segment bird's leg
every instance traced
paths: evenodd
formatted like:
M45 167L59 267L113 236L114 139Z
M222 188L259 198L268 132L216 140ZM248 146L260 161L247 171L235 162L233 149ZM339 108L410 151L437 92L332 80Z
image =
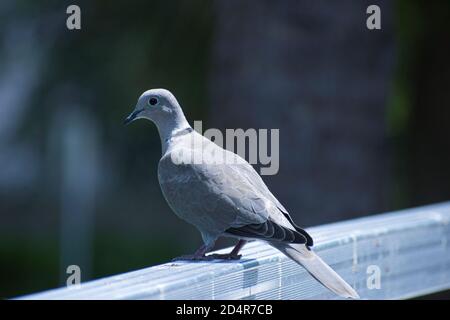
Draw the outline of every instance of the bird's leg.
M172 261L188 260L189 261L205 261L212 260L215 258L208 256L207 257L205 253L209 251L211 246L204 244L200 247L200 248L196 250L194 254L180 256L173 259Z
M246 243L248 241L244 240L239 240L238 242L230 253L224 254L212 254L207 257L212 257L215 259L235 260L239 260L241 257L242 256L238 254L239 252Z

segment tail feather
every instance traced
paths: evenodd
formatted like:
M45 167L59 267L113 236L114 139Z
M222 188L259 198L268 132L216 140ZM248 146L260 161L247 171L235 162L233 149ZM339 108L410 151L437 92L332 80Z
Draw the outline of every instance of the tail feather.
M269 243L284 254L302 266L316 279L327 288L341 297L348 298L359 299L359 294L327 264L316 254L312 251L307 249L305 245L300 244Z

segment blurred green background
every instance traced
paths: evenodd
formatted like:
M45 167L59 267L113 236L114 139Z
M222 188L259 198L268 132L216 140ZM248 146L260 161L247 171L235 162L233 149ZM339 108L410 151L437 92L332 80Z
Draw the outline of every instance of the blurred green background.
M148 1L7 1L0 2L0 298L6 298L59 286L65 283L67 265L78 264L82 271L82 281L162 263L175 256L194 251L202 240L196 230L177 218L166 205L157 182L156 169L160 154L160 143L156 127L142 120L125 127L121 124L143 91L158 87L167 88L176 95L189 121L203 120L203 128L280 128L280 170L277 176L262 177L299 224L305 227L450 199L450 1L306 1L302 0L270 1L210 1L206 0ZM366 7L375 3L381 7L382 30L366 29ZM72 3L81 7L81 30L66 29L66 9ZM231 242L219 242L219 247Z

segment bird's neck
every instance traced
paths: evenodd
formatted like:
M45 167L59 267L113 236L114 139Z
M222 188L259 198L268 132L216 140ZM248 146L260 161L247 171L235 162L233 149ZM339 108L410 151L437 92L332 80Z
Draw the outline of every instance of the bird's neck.
M186 131L187 132L193 130L187 121L181 109L173 111L173 113L158 125L158 129L161 141L162 149L162 154L164 155L168 148L172 138Z

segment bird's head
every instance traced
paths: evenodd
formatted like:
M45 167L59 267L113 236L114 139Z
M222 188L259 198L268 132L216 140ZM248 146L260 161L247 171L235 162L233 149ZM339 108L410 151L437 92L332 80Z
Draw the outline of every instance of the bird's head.
M148 119L158 124L166 119L175 117L177 113L181 112L181 109L175 97L170 91L163 89L150 89L152 90L145 91L139 98L133 112L125 119L124 123L128 124L137 119Z

